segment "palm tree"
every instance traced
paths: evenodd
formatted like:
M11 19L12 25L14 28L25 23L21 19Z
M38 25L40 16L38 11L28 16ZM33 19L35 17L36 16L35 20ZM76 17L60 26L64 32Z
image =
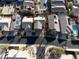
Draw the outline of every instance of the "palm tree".
M73 3L72 2L68 2L67 5L67 6L71 11L73 7Z
M73 3L72 0L70 1L65 0L65 3L67 11L68 16L73 19L74 18L78 16L74 15L74 13L72 11L73 7Z
M72 9L73 7L73 3L69 0L70 1L66 0L65 0L65 4L67 11L68 15L71 17L73 16Z

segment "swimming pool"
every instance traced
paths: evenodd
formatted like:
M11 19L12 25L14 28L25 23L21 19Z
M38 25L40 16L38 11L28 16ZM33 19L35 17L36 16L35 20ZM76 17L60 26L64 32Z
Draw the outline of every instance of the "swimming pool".
M72 25L72 30L74 35L77 36L78 36L78 29L76 25Z

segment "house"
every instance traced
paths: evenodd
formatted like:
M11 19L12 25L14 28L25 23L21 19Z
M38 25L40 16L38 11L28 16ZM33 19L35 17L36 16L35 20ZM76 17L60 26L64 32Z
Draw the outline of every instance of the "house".
M22 21L22 29L26 30L25 31L26 36L32 36L32 28L33 22L33 18L29 18L25 16Z
M51 0L51 1L47 2L47 8L48 8L48 10L51 10L51 12L55 12L58 13L59 12L59 13L62 13L62 12L65 13L66 11L65 3L63 2L64 0L62 1L62 0ZM52 4L50 5L50 3ZM52 6L50 7L50 6ZM50 9L50 8L52 8ZM50 6L49 5L50 5Z
M66 35L67 37L67 34L70 35L74 34L74 36L77 36L78 34L77 26L73 23L71 18L64 14L60 14L58 15L59 19L60 27L59 39L67 39Z
M38 29L42 30L44 26L45 22L45 17L38 16L34 18L34 29Z
M49 29L53 30L54 29L58 32L60 32L60 26L58 16L55 14L50 15L48 16L49 24L48 22L49 26Z
M61 1L51 1L51 4L52 12L66 12L66 9L64 3Z
M74 36L77 36L78 34L78 30L77 25L73 22L71 18L66 15L59 15L60 28L60 32L63 34L67 34L70 35L74 34Z
M10 59L36 59L36 53L37 51L36 46L28 46L27 48L25 44L16 44L18 45L14 44L10 44L8 49L8 53L7 58Z
M68 19L67 15L63 14L59 14L58 16L59 20L60 32L58 34L58 41L61 42L59 41L63 41L67 40L68 36L67 38L68 34L67 36L68 32L66 31L67 29L68 23ZM70 28L68 26L69 32L70 34Z
M61 33L64 33L62 34L66 33L67 22L67 18L66 15L63 14L59 15L60 29Z
M19 7L21 8L19 9L23 8L23 1L25 0L17 0L16 5Z
M73 0L74 5L79 5L79 0Z
M2 14L5 15L10 15L14 12L14 8L13 5L7 6L9 5L4 5L2 9Z
M23 5L25 10L28 10L30 8L32 11L34 8L34 1L32 0L24 0Z
M65 3L65 0L50 0L53 1L63 1L61 2Z
M65 55L67 54L62 54L60 58L61 59L69 59L67 58L71 59L75 59L73 55L71 54Z
M29 18L25 16L22 21L22 28L27 31L31 31L32 29L33 18Z
M15 18L14 27L14 29L20 29L21 21L21 16L18 14L16 14L14 18Z
M27 51L21 51L21 49L18 53L18 50L14 49L10 49L12 50L9 50L8 57L6 58L11 59L27 59L28 58L29 59L28 56L30 57L27 53ZM15 56L15 57L14 58L14 56Z
M1 16L3 17L0 16L0 30L3 31L9 31L10 29L11 17L5 17Z
M42 13L44 13L42 12L46 10L46 8L45 4L46 0L40 0L40 1L37 6L39 12Z
M72 13L76 16L78 16L79 14L79 8L77 6L73 6L72 11Z

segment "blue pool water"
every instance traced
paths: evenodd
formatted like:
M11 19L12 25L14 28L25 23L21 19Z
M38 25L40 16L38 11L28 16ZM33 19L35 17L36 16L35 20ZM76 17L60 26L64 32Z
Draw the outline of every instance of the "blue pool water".
M75 36L78 36L78 29L76 25L72 25L73 29L74 30L72 30Z

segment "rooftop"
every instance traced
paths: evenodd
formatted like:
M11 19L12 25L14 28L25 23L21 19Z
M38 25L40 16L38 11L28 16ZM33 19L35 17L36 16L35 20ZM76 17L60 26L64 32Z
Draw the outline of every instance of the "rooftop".
M33 19L35 20L41 20L39 21L44 20L45 20L45 17L42 17L38 16Z
M33 23L33 18L24 17L23 20L23 22L29 22Z

